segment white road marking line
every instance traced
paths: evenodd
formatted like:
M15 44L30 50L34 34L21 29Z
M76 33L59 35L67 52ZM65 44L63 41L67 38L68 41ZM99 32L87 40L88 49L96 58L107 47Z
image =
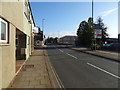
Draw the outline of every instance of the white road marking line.
M94 65L89 63L87 63L88 65L93 67L97 69L110 75L116 78L120 79L120 77L107 71Z
M62 52L64 52L60 49L57 49Z
M68 55L76 59L78 59L78 58L68 53L65 53Z
M78 58L68 53L65 53L68 55L76 59L78 59ZM63 52L65 52L60 49L58 49L59 51Z

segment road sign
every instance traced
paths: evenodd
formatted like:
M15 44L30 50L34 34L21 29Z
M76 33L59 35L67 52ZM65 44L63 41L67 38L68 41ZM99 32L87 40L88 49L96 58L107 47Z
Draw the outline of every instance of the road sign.
M95 38L102 38L102 30L100 29L95 29Z

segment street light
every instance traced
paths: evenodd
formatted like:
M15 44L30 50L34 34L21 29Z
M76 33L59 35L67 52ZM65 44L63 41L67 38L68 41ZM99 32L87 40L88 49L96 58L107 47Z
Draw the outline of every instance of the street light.
M42 25L43 37L43 43L44 41L44 20L46 19L42 19Z
M94 38L95 41L94 42L93 41L94 45L96 51L96 39L95 35L94 22L94 1L92 0L92 14L93 26Z
M94 5L93 0L92 1L92 19L93 17L93 12L94 10L93 11L94 7L93 9Z
M44 31L44 20L46 19L42 19L42 31Z

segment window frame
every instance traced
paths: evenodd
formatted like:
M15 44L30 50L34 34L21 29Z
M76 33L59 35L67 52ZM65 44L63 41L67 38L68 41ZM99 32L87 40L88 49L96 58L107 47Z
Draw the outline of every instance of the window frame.
M31 37L27 36L27 45L30 45L30 38Z
M16 47L20 46L19 45L19 35L16 35Z
M25 1L24 4L24 13L26 17L28 20L29 22L30 20L30 11L29 6L27 1Z
M0 42L4 42L7 43L8 41L8 22L1 18L0 19ZM6 40L1 40L1 23L5 23L6 25Z

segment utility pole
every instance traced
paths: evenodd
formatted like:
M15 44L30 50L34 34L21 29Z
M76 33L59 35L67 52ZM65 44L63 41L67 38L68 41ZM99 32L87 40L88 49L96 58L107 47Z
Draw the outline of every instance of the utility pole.
M43 45L44 43L44 20L46 19L42 19L42 25L43 37Z
M93 0L92 1L92 19L93 17L93 12L94 10L93 11L94 7L93 9L94 5Z
M44 31L44 20L46 19L42 19L42 31Z
M92 0L92 16L93 22L93 26L94 38L94 42L93 43L95 47L95 51L96 49L96 37L95 36L97 35L95 35L94 22L94 1Z

